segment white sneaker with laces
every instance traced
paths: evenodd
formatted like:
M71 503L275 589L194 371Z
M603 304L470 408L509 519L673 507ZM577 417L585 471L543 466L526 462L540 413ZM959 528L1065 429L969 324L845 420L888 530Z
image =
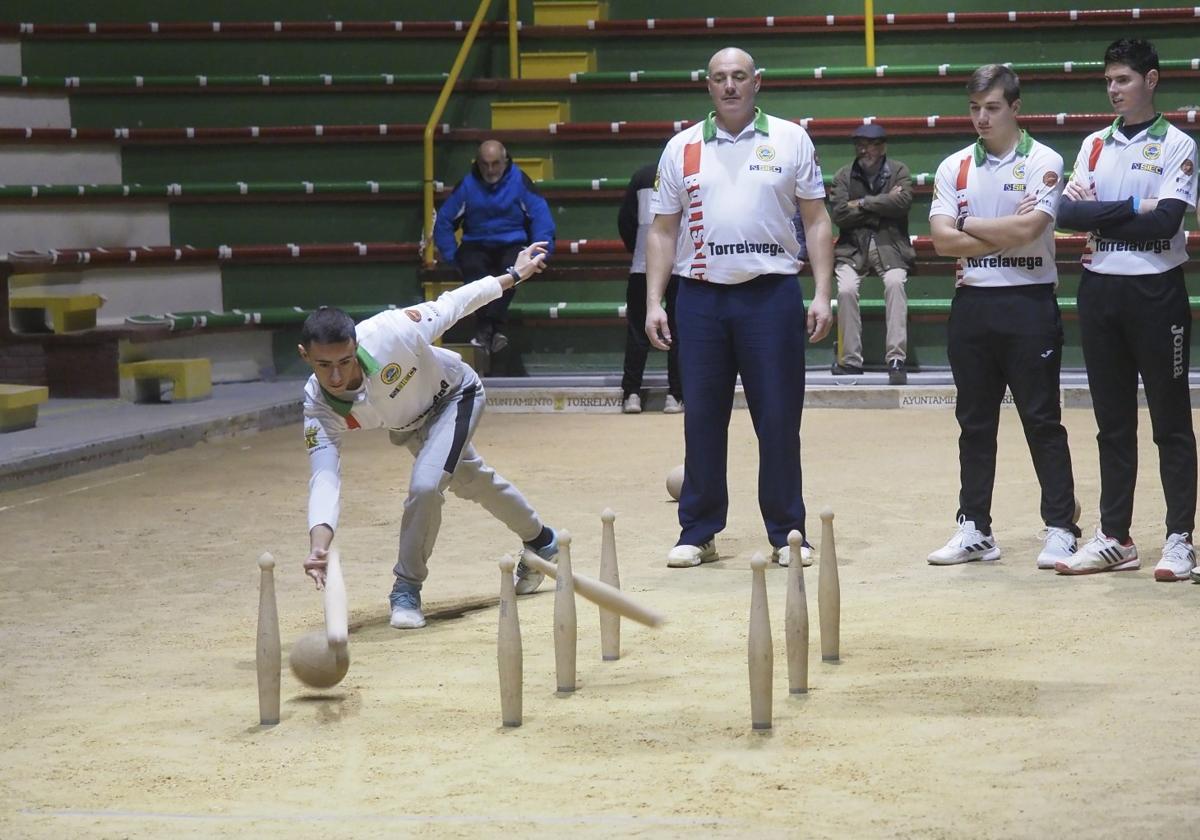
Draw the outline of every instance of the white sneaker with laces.
M1155 567L1154 576L1156 581L1165 582L1187 581L1189 578L1196 579L1195 571L1196 567L1194 547L1189 533L1175 533L1168 536L1162 552L1162 557Z
M637 414L641 413L642 409L640 397L637 393L632 393L625 398L622 408L622 412L626 414Z
M1114 571L1135 570L1141 567L1136 548L1132 541L1126 546L1097 530L1095 537L1082 547L1070 558L1056 563L1056 570L1058 574L1075 575Z
M790 546L772 547L771 554L771 562L776 563L782 567L786 567L790 565L791 556L790 551ZM811 545L806 542L802 544L800 551L801 565L804 567L809 567L813 565L813 550Z
M665 398L663 410L663 414L675 414L682 413L684 409L682 402L678 400L672 395L668 394Z
M1058 562L1066 562L1077 552L1077 540L1073 533L1067 529L1056 527L1048 527L1046 531L1044 546L1037 558L1037 569L1055 569Z
M982 560L993 561L1000 558L1001 552L993 535L985 535L977 529L974 521L959 517L957 530L945 546L928 555L928 563L934 565L953 565Z
M667 567L678 568L684 568L698 566L704 563L714 562L720 559L715 544L715 540L711 540L699 546L689 545L677 545L670 550L667 559Z

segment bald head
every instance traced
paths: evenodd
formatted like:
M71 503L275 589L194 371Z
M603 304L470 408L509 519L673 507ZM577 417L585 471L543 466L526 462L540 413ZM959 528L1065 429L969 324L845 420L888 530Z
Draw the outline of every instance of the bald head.
M508 153L503 144L496 140L485 140L479 147L477 152L476 163L481 176L487 184L496 184L503 176L507 166Z
M721 50L712 56L708 65L707 86L715 108L717 124L728 132L738 134L754 119L755 99L761 80L751 55L742 49L730 47Z
M742 67L753 76L757 72L753 57L747 51L734 47L728 47L720 50L711 57L708 66L708 74L712 74L715 66L736 64Z

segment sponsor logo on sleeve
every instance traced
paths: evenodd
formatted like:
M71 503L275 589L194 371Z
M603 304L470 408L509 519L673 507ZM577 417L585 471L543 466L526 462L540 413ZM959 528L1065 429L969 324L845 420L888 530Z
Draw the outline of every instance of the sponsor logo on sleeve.
M401 374L401 369L399 365L394 363L390 363L381 370L381 379L384 384L390 385L396 382Z
M1194 171L1194 165L1191 159L1185 159L1181 165L1181 170L1185 176L1190 177Z
M421 319L422 321L421 314L415 309L405 309L404 313L409 319L415 323L420 323Z
M1043 174L1042 181L1045 186L1052 189L1057 185L1059 178L1056 172L1052 171L1048 171Z
M318 445L317 432L318 431L316 426L307 426L304 431L305 445L307 449L313 449Z

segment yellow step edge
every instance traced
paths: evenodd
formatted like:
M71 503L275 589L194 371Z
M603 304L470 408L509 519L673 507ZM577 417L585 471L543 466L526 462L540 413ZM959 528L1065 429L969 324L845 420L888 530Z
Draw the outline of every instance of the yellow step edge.
M564 102L524 101L516 102L491 102L492 130L545 129L549 124L569 121L570 117L569 103Z
M97 294L69 295L33 295L17 294L10 297L9 304L11 310L44 310L49 326L55 334L96 328L96 312L104 304L104 298Z
M161 393L160 380L172 380L172 401L177 402L197 400L212 396L212 369L211 360L204 358L186 358L182 359L153 359L119 364L120 393L123 399L136 402L159 401Z
M49 395L47 386L0 384L0 433L13 432L36 427L39 404L46 401Z
M581 52L538 52L520 53L520 76L524 79L567 79L574 73L592 72L596 70L596 57L594 51Z
M534 26L585 26L589 20L607 20L607 2L588 2L584 0L545 0L540 2L534 2Z
M554 178L554 161L552 157L543 158L527 157L517 157L512 160L531 180L536 181L550 180Z

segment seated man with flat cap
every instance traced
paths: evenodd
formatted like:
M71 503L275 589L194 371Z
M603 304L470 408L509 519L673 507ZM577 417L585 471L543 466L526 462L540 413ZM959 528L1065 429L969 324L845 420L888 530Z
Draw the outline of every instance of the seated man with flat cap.
M890 384L906 384L907 308L906 281L916 259L909 237L907 217L913 197L909 168L902 162L887 158L886 133L882 126L870 124L858 126L852 134L856 159L836 172L830 192L830 215L841 231L835 249L835 276L837 281L839 344L831 372L835 375L863 374L862 325L859 305L860 287L863 278L873 272L883 280L886 324L886 361Z

